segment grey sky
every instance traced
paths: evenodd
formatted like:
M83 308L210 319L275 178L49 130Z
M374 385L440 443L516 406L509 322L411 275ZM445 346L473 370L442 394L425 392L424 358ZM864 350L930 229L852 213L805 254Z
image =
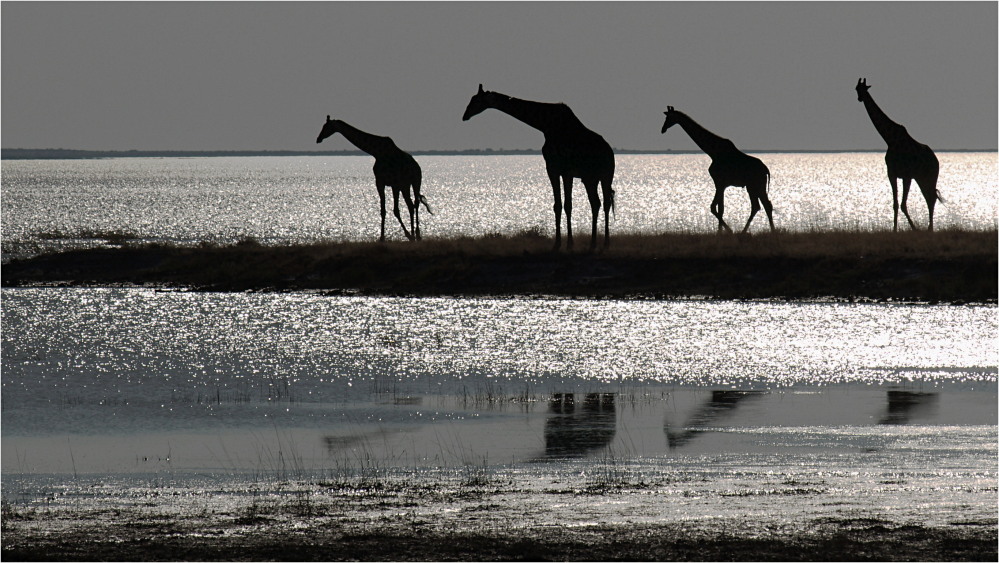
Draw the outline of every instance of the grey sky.
M327 113L373 133L392 136L403 149L539 148L544 140L538 132L492 109L464 123L460 115L480 82L488 89L526 99L567 102L586 126L603 135L615 148L676 150L695 148L680 130L661 135L662 111L670 104L744 149L884 149L853 89L858 77L867 77L875 101L918 140L938 150L997 147L998 60L997 2L695 3L451 3L319 3L68 3L2 2L2 147L39 148L174 150L327 150L351 148L341 137L314 144Z

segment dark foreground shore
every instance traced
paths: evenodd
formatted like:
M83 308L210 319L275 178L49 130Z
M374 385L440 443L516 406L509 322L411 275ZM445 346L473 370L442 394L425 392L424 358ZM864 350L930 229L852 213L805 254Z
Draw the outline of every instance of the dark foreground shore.
M997 291L997 235L995 231L941 231L937 232L830 232L741 235L679 234L617 236L609 250L587 253L589 237L578 237L575 251L551 252L552 239L532 233L457 239L430 239L417 243L323 243L289 246L268 246L249 239L231 246L202 245L191 247L132 243L47 254L3 265L3 286L66 285L135 285L215 291L325 290L337 293L428 296L546 295L600 298L605 297L762 299L903 300L937 302L996 302Z
M471 469L460 483L430 479L404 485L372 475L350 482L255 484L226 492L223 485L200 490L173 486L131 489L113 499L100 500L101 483L92 486L94 497L30 507L5 503L3 513L3 560L198 561L308 560L409 561L615 561L996 561L997 531L995 518L973 518L972 513L926 514L924 523L882 507L847 501L830 506L821 500L839 493L810 488L799 482L777 485L757 483L743 491L749 496L723 497L745 505L747 513L692 516L670 491L686 485L647 476L634 480L623 472L603 479L589 475L525 486ZM787 499L798 499L792 515L778 509Z
M674 525L601 526L582 529L548 528L543 529L482 532L424 532L417 526L377 526L364 531L341 531L336 528L306 533L257 526L249 533L244 522L227 528L196 529L184 522L132 522L110 529L80 528L23 539L26 543L3 548L4 561L155 561L160 560L257 561L633 561L996 561L996 532L933 529L919 526L887 526L877 520L829 521L810 534L751 537L733 533L710 534Z

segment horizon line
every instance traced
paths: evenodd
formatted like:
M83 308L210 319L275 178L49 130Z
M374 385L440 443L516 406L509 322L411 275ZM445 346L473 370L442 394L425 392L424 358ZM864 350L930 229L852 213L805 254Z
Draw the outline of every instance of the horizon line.
M197 150L172 149L168 150L112 149L18 148L0 148L0 160L65 159L109 158L120 157L208 157L231 156L361 156L368 154L359 150L329 150L321 151L274 149L247 150L243 149ZM406 151L415 156L514 155L542 155L541 150L530 148L525 149L485 148L483 149L431 149ZM759 150L747 149L743 152L760 154L775 153L871 153L884 152L885 149L766 149ZM614 154L704 154L700 149L629 149L613 148ZM999 152L999 148L977 149L938 149L933 152Z

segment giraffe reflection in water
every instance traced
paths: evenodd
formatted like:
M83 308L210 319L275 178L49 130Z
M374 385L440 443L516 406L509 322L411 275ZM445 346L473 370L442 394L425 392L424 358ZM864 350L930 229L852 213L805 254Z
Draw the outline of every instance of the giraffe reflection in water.
M665 427L669 450L683 446L723 418L730 416L737 407L745 401L764 395L766 391L714 390L711 399L701 406L686 422L679 430L672 430L668 422Z
M581 404L577 404L577 396L572 393L554 393L549 402L549 413L544 430L545 444L545 457L550 458L582 457L593 451L608 446L616 435L616 418L615 393L590 393L578 396L582 399Z
M884 425L902 425L909 424L912 419L933 414L939 398L938 393L918 392L899 390L888 390L887 395L887 404L886 411L878 423Z

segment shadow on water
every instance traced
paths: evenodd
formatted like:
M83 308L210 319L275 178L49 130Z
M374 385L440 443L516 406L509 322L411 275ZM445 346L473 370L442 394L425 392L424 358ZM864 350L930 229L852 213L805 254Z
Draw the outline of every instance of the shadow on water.
M887 408L883 417L879 420L879 424L886 425L902 425L909 424L912 418L917 418L923 416L932 415L937 405L939 393L915 392L900 390L888 390L887 395Z
M577 404L577 395L572 393L554 393L549 402L549 412L544 431L546 458L582 457L592 451L605 447L610 444L616 434L616 409L614 393L588 393L582 397L582 404Z
M686 444L714 423L723 418L730 415L744 400L762 396L765 391L714 390L709 401L700 407L679 430L673 430L667 421L665 428L669 449L675 449Z

